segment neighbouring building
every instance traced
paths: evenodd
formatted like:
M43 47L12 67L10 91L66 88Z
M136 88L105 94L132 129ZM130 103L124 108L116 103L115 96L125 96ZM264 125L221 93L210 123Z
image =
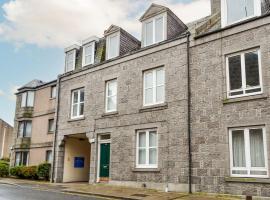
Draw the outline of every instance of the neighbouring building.
M39 80L34 80L18 89L17 96L15 117L13 137L13 141L11 161L11 166L26 165L37 165L44 162L52 162L52 151L54 136L54 120L55 110L56 88L56 81L53 81L46 83Z
M57 82L58 92L55 113L55 134L52 175L52 182L77 182L86 181L90 183L104 182L120 185L164 189L169 191L222 193L251 196L270 196L269 160L270 146L270 99L270 4L269 0L211 0L211 15L186 25L168 7L152 4L140 18L142 37L140 41L117 25L111 25L100 38L93 36L77 44L66 48L65 73L59 76ZM34 130L36 114L24 119L20 118L20 96L25 89L18 92L17 112L15 126L15 134L21 120L32 120ZM41 83L29 90L31 96L41 90L51 85ZM17 148L17 152L29 151L30 147L22 149L22 145ZM33 106L29 109L35 113Z
M6 158L10 158L11 148L12 144L13 128L13 127L6 122L1 119L0 120L0 159Z

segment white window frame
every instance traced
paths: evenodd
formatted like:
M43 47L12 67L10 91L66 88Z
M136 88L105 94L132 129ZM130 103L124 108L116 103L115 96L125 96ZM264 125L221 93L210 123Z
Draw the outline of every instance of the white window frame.
M117 79L112 79L114 80L107 81L106 84L106 95L105 106L105 110L108 114L108 112L113 112L117 111L117 94L118 88ZM108 102L109 98L110 98L112 97L116 97L116 105L115 109L111 109L110 111L108 108ZM108 95L109 85L110 83L114 83L112 82L116 82L116 94L108 96L110 95Z
M152 45L163 41L167 39L167 13L163 13L156 16L146 20L142 23L142 47L144 47ZM156 20L162 17L163 19L163 39L160 41L156 41L156 32L155 34L156 28ZM153 22L153 43L151 44L146 44L146 34L147 36L146 29L146 24L151 23L149 22Z
M227 12L228 14L227 0L221 0L221 21L222 27L224 27L235 24L242 21L258 16L262 15L261 14L261 1L259 0L254 0L254 15L247 17L244 18L231 23L228 23L228 16Z
M75 69L76 55L76 49L74 49L66 52L65 61L65 72L69 72L74 70ZM72 69L69 69L68 71L68 61L67 63L68 59L67 59L69 54L72 54L73 58L73 60Z
M164 103L165 102L166 94L166 80L165 67L159 67L157 68L156 68L149 70L143 72L143 106L150 106ZM150 74L148 73L152 73L153 81L152 86L153 92L153 99L152 103L146 103L146 99L145 90L150 88L146 88L146 74ZM157 101L156 93L157 91L157 87L159 86L164 86L164 100L162 101ZM156 74L158 73L156 72L162 69L164 72L164 84L162 85L157 85L156 80L157 78Z
M260 49L255 49L253 50L243 51L239 53L231 54L227 56L226 57L226 73L227 91L227 97L231 99L234 98L246 96L250 96L254 95L261 94L263 93L262 74L261 58L261 54ZM258 54L259 80L260 84L259 86L251 87L247 87L246 84L246 79L245 60L245 55L246 53L250 53L252 52L257 52ZM239 55L241 56L241 70L242 88L240 89L230 90L230 86L229 67L229 58L232 57L236 56ZM246 93L246 91L257 89L258 89L261 88L261 91L250 93ZM238 92L243 91L243 94L235 95L231 96L230 93L234 92Z
M85 92L84 95L84 101L81 102L80 100L81 96L81 91L84 91L84 88L81 88L79 89L72 90L71 95L71 119L75 119L84 117L84 114L81 115L79 114L80 110L80 106L82 103L84 107L85 97ZM78 101L77 103L73 103L74 101L74 93L77 92L78 92ZM76 115L74 117L73 112L73 105L75 105L75 104L79 105L77 107Z
M253 127L234 128L230 128L229 131L229 139L230 159L230 173L232 177L246 177L263 178L267 178L269 177L268 166L268 158L267 153L268 155L267 148L267 141L265 127L263 126L251 126ZM254 129L260 129L261 127L263 134L264 154L265 163L265 167L251 167L250 148L250 137L249 130ZM234 130L244 130L244 137L245 149L245 153L246 167L234 167L233 164L233 150L232 143L232 131L236 131ZM250 171L266 171L267 174L265 175L252 175L251 176ZM244 170L248 171L248 174L233 174L232 171L234 170Z
M116 32L116 33L111 34L106 37L106 60L108 60L119 56L120 54L120 32ZM111 40L109 40L113 37L117 36L115 37L117 37L117 45L116 45L117 47L116 51L119 53L115 56L114 57L110 55L109 48L110 50Z
M35 99L35 92L33 91L26 91L28 92L23 92L21 95L21 108L26 107L34 107ZM29 103L29 93L32 93L33 95L33 105L28 105ZM27 95L25 97L25 101L23 101L23 95Z
M82 63L83 67L88 66L86 65L94 64L95 52L95 42L92 42L88 43L84 45L83 46L83 58ZM90 46L92 47L91 52L91 61L88 63L86 63L86 56L90 56L88 55L86 55L86 48L88 47Z
M136 168L158 168L158 151L159 153L158 146L159 141L158 138L158 133L157 129L148 129L144 130L138 130L136 133ZM156 154L156 159L157 163L155 164L149 164L149 148L150 150L149 143L149 132L152 132L150 131L154 131L156 132L157 146L155 147L150 147L152 148L156 148L157 156ZM139 164L139 134L145 132L146 134L146 148L145 146L146 152L146 164Z

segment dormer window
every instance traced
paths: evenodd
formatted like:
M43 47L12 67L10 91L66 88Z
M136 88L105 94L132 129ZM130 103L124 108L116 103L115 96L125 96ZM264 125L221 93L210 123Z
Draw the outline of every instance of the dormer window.
M90 42L92 43L89 43L83 46L83 66L89 65L94 63L94 59L95 47L95 42Z
M75 61L76 55L76 51L75 49L66 53L66 61L65 68L65 72L67 72L71 71L75 69Z
M153 44L158 43L165 40L166 39L166 35L165 24L166 14L162 14L157 16L156 16L147 20L143 22L143 29L142 38L143 42L142 45L144 46L148 46Z
M120 33L118 32L107 36L106 41L106 59L109 59L114 58L118 56L119 56L120 50Z
M232 0L222 0L222 26L225 27L225 26L233 24L249 18L261 15L261 4L260 0L236 0L238 1Z

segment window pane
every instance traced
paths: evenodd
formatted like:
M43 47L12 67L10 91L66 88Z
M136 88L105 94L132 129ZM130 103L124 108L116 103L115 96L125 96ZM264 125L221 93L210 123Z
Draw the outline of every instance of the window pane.
M108 97L108 99L107 110L112 111L112 110L116 110L116 96L112 96L114 97Z
M254 0L246 0L246 17L253 16L254 14Z
M26 165L25 166L27 165L28 153L29 152L22 152L22 165Z
M25 132L26 130L25 135L26 137L30 137L31 136L32 124L31 122L26 122L26 127Z
M74 60L74 53L76 52L72 51L71 52L67 52L66 57L66 71L70 71L73 70L73 66L75 61Z
M145 104L149 104L153 103L153 89L149 88L151 89L146 89L145 92Z
M259 70L258 57L258 53L256 52L245 53L245 59L246 77L246 81L247 87L257 86L260 85L259 76Z
M118 41L118 36L116 35L114 36L112 36L108 39L110 40L109 45L109 58L112 58L118 56L118 51L117 53L118 49L118 43L117 39Z
M163 17L159 17L161 18L156 19L155 30L155 39L156 41L154 42L158 42L163 41L164 36L163 35Z
M72 107L73 111L72 109L72 115L73 117L77 116L78 104L73 105L73 109Z
M264 152L263 135L262 129L250 129L250 146L251 166L254 167L265 167Z
M157 145L157 136L156 131L150 131L149 134L149 147L156 147Z
M56 87L54 85L51 89L51 98L55 98L56 96Z
M84 103L81 103L80 106L80 111L79 115L83 115L84 113Z
M54 130L54 121L55 120L51 119L49 121L49 126L48 130L49 132L53 132Z
M157 90L156 99L157 97L156 101L159 102L164 102L164 98L165 94L164 86L159 86L155 89Z
M146 164L146 150L144 149L139 149L139 164Z
M19 128L18 135L19 137L23 137L24 126L24 122L19 122Z
M21 107L25 107L26 105L26 101L27 93L22 93L21 100Z
M242 88L241 68L241 56L239 55L231 57L227 60L229 60L229 72L230 86L230 90L233 90Z
M157 164L157 149L155 148L151 148L153 149L149 149L149 164Z
M139 132L139 147L146 147L146 133L145 132L141 132L140 134Z
M145 28L146 33L145 36L146 38L145 39L146 45L149 45L153 44L153 21L146 23Z
M109 82L108 83L108 96L116 95L117 91L117 82L115 81L111 81Z
M80 102L84 102L84 90L80 90Z
M145 88L152 88L153 86L153 73L152 72L148 73L150 72L146 73L145 74Z
M20 159L21 153L20 152L16 152L15 157L15 166L19 166L20 165L20 161L21 157Z
M246 17L247 15L245 5L246 7L246 0L227 0L227 20L229 24L240 20Z
M92 62L92 48L93 48L92 44L85 47L85 64L93 63Z
M73 94L73 103L78 103L78 91L75 91Z
M29 107L33 107L34 105L34 92L28 92L27 99L27 106Z
M236 131L232 131L232 140L233 162L233 166L236 167L246 167L245 151L244 134L244 130L234 130Z
M158 71L157 69L157 74L156 78L157 80L156 79L157 85L164 85L165 80L165 76L164 69L159 69Z
M51 163L52 161L52 152L53 151L49 150L47 151L46 152L46 162Z

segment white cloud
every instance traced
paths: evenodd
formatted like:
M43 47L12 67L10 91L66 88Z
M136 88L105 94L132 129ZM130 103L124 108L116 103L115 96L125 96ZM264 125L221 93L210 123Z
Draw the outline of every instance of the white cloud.
M1 89L0 92L0 96L4 96L5 94Z
M3 5L5 21L0 24L0 37L17 45L24 44L33 44L44 47L60 47L62 48L93 35L102 36L104 30L112 24L118 25L137 36L139 36L141 26L138 20L144 11L140 8L146 8L153 2L167 6L173 10L184 22L189 22L207 15L210 13L210 7L209 0L195 0L190 3L175 3L175 0L140 0L136 1L132 0L50 0L43 1L31 0L13 0Z
M10 100L15 101L16 100L16 96L15 93L17 93L19 88L22 86L19 86L13 85L10 90L10 92L7 96Z

